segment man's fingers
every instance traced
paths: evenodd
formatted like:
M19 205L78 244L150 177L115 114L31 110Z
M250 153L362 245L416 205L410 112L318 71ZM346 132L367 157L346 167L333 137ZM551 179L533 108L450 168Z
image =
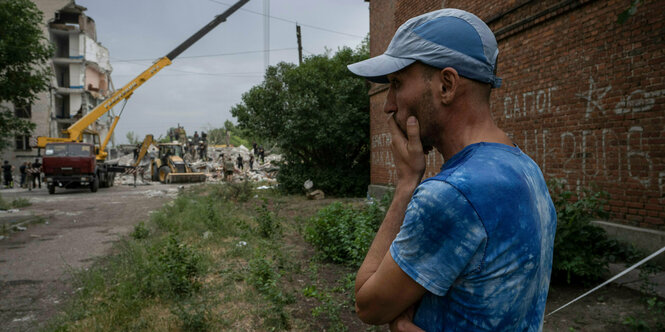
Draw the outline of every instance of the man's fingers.
M418 121L415 116L410 116L407 120L407 129L408 143L410 150L415 151L422 151L422 145L420 139L419 126Z
M401 140L405 140L406 139L403 135L403 134L392 115L389 115L387 119L388 124L390 128L391 137L391 141L396 143L397 141L398 143L401 138Z

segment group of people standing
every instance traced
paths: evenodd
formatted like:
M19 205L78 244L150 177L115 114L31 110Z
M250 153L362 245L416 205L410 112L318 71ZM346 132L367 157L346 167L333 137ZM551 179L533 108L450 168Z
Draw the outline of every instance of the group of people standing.
M207 134L202 131L200 137L197 131L195 131L192 137L191 141L188 141L188 150L194 158L197 154L201 160L207 161Z
M226 155L226 157L223 153L220 157L221 158L224 172L224 180L229 182L236 167L240 170L244 170L244 164L245 160L243 159L242 155L238 154L234 161L231 155ZM253 170L254 163L256 155L256 160L261 160L261 164L265 162L265 151L261 145L257 147L257 143L253 143L253 149L249 156L249 170Z
M20 187L31 189L37 186L41 189L41 167L42 165L38 157L33 163L27 162L22 163L19 167L20 181ZM15 169L14 165L9 164L9 161L5 160L2 166L3 176L3 184L5 188L12 188L14 185L13 172Z

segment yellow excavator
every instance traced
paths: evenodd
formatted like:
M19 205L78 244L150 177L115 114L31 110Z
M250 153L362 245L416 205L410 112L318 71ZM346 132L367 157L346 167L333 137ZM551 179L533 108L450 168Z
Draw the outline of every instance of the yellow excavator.
M49 173L45 173L47 180L51 180L49 184L49 192L53 192L56 185L61 187L90 186L93 192L99 187L112 186L115 173L125 171L122 167L106 163L106 158L108 154L105 149L122 113L115 117L103 142L99 139L99 134L86 128L109 111L121 101L129 99L136 89L162 69L171 64L174 59L218 25L225 21L232 14L250 0L240 0L183 42L165 56L155 61L150 67L120 89L114 92L111 96L69 127L63 131L63 137L37 137L36 147L45 150L46 156L52 151L77 151L85 149L85 145L94 147L94 159L85 172L79 171L80 157L70 153L64 153L49 169ZM84 143L84 136L88 137L87 141L92 143Z
M179 143L155 143L153 139L153 135L148 134L145 138L142 144L136 160L133 167L138 167L141 161L145 156L150 145L155 145L158 149L158 156L150 160L150 165L149 169L152 181L159 181L166 184L177 183L184 183L203 182L207 179L204 173L193 172L191 168L184 159L184 152L183 145Z

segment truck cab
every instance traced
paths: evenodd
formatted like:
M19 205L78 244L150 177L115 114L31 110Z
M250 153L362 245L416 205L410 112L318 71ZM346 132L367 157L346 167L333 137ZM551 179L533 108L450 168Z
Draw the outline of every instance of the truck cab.
M74 188L89 187L92 192L96 192L99 187L99 179L97 175L97 164L94 144L75 142L67 142L65 143L50 143L46 145L43 160L43 170L49 193L54 194L56 187L67 188Z

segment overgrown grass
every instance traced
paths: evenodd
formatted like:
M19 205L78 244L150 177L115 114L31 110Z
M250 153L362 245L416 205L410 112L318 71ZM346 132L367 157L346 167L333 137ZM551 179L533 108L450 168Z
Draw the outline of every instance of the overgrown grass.
M14 208L21 208L26 207L31 205L31 203L28 199L24 198L18 198L14 199L10 202L5 201L2 197L1 195L0 197L0 210L6 210Z
M101 260L87 270L74 272L75 294L64 313L47 326L48 331L143 331L166 330L201 331L236 330L319 330L339 326L340 316L350 313L349 296L339 291L330 291L334 298L316 306L322 306L315 314L326 319L322 323L308 310L303 311L298 304L306 299L301 290L305 284L317 283L320 275L303 276L303 266L309 259L307 246L299 235L304 217L311 216L321 204L298 198L281 196L270 190L253 190L254 183L247 183L192 186L152 215L150 220L138 223L130 234L114 246L112 255ZM345 303L344 312L328 314L338 303ZM298 206L303 201L307 206Z

